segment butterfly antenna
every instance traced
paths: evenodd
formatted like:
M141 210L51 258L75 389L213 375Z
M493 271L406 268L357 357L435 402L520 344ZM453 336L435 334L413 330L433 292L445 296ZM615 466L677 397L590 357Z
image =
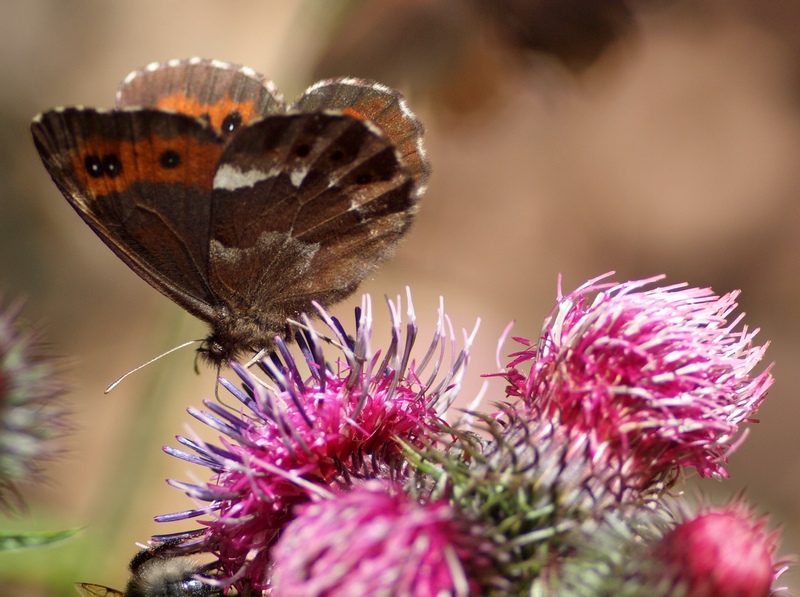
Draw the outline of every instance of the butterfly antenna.
M221 364L218 364L216 373L215 382L215 387L214 391L215 397L218 403L222 404L225 406L227 406L221 399L219 395L219 390L221 371Z
M176 347L174 347L159 355L138 366L120 377L112 383L105 389L104 393L107 394L111 391L125 379L132 374L138 371L160 359L176 351L195 343L202 342L202 340L190 340Z

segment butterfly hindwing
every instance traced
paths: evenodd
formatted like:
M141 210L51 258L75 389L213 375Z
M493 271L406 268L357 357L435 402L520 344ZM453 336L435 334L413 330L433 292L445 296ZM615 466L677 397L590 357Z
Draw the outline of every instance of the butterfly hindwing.
M231 289L225 300L235 306L260 305L263 309L277 313L280 320L310 308L312 298L326 304L344 297L391 251L399 235L407 228L416 205L410 191L412 180L390 142L373 124L345 115L314 113L273 116L247 126L237 133L223 153L214 182L212 197L212 239L210 273L214 288Z
M104 112L90 109L70 108L43 113L32 125L35 143L53 180L77 212L112 250L141 277L195 315L208 320L216 296L207 283L210 199L214 171L223 147L222 139L209 127L193 118L152 110Z
M162 110L171 110L207 121L217 131L226 134L249 122L271 114L285 112L283 98L272 81L251 69L214 60L190 59L151 64L130 74L119 87L117 97L117 108L133 107L154 108Z
M335 110L363 119L368 119L377 124L394 145L415 181L415 192L420 196L424 191L430 171L430 167L422 143L424 129L423 125L408 107L404 98L397 90L375 82L354 78L341 78L321 81L308 88L293 105L291 109L300 112L311 112L325 110Z

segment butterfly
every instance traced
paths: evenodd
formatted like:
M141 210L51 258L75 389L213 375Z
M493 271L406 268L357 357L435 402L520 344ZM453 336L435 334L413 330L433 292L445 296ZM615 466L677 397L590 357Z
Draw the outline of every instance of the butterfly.
M351 78L330 79L314 84L288 106L272 82L251 69L212 60L193 59L152 64L129 75L120 85L114 111L77 107L53 109L34 118L31 127L35 145L53 181L78 214L124 263L151 285L211 327L199 351L210 363L218 366L246 352L272 348L275 335L289 336L288 320L312 309L312 300L326 307L350 295L375 267L389 256L414 219L430 170L423 146L423 127L398 91L377 83Z

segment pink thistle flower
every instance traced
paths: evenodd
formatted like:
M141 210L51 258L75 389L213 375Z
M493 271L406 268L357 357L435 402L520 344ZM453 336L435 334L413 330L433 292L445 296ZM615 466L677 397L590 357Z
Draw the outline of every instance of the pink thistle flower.
M441 416L457 392L468 354L466 348L456 357L441 383L434 384L444 349L446 316L440 311L440 325L428 352L419 365L409 357L417 334L413 311L410 306L405 345L401 345L400 315L392 302L393 339L385 356L371 351L371 302L365 297L354 342L348 339L338 322L321 312L342 354L332 366L325 362L320 338L307 323L305 333L297 338L310 374L304 378L295 359L280 338L275 339L280 355L260 363L273 382L271 387L237 364L230 365L244 382L243 391L221 378L220 383L245 406L237 413L206 400L207 411L188 410L191 415L224 435L219 446L178 436L178 441L195 453L165 447L169 454L209 468L215 473L214 481L200 485L169 481L199 502L209 502L207 507L156 518L164 522L212 514L212 519L201 521L207 528L204 534L183 544L183 548L213 551L218 555L224 583L260 591L269 589L271 573L270 549L282 528L294 517L293 509L320 491L345 490L356 480L379 478L402 481L408 473L404 452L407 446L421 447L435 441L441 427ZM430 365L433 371L421 377Z
M537 576L530 594L555 595L613 595L623 597L653 596L664 597L764 597L781 594L786 589L770 587L786 567L786 561L776 561L775 555L778 533L766 531L766 518L757 519L741 499L725 507L706 506L700 514L686 515L687 505L661 500L645 507L628 507L609 512L595 524L583 525L573 534L565 538L565 545L571 545L562 558L556 559Z
M468 581L467 574L480 568L480 562L468 563L476 551L476 539L469 536L465 526L455 518L453 509L445 501L423 504L379 481L371 481L334 497L299 507L296 518L286 526L274 549L275 572L273 594L277 597L301 595L325 595L329 597L363 595L405 595L409 597L464 596L474 593L476 587Z
M682 284L642 291L643 287L662 277L619 284L596 284L600 278L592 280L564 297L559 289L558 304L545 321L538 346L515 353L504 375L509 383L508 395L519 396L538 415L570 429L571 434L587 434L596 452L613 461L630 484L645 488L658 479L673 479L680 467L694 466L701 476L726 477L724 462L740 425L756 411L773 380L768 369L755 377L752 372L762 358L767 346L752 346L752 340L758 331L736 330L742 315L730 322L726 320L736 306L737 291L718 298L710 289L690 288ZM522 364L531 362L529 373L521 371Z
M680 594L686 597L765 597L771 594L771 586L778 575L782 564L774 560L778 533L767 533L765 529L767 522L765 518L756 519L751 511L743 505L735 503L723 508L710 508L671 530L654 549L657 558L667 567L675 585L683 590Z

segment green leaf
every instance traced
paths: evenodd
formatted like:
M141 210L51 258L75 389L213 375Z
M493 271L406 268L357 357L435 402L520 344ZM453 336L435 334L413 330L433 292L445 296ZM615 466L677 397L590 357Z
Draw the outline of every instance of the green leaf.
M18 532L14 533L5 531L0 531L0 551L4 551L25 548L37 547L51 544L68 538L76 534L81 529L67 529L58 531Z

